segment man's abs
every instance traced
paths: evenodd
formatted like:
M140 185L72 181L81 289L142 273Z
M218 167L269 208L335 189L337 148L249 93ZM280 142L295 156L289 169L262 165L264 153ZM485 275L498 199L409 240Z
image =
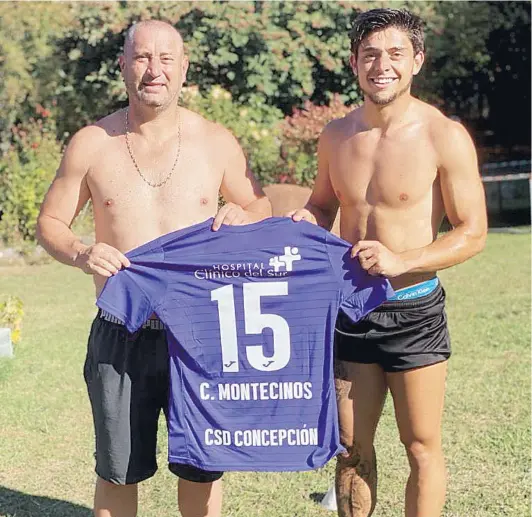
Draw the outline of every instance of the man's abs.
M369 207L362 214L351 206L341 206L341 220L340 225L342 238L354 244L361 240L372 240L379 241L389 249L396 253L419 248L429 245L437 237L437 229L440 223L431 224L431 214L425 212L421 206L410 211L404 210L398 211L384 207ZM435 276L435 272L425 272L423 273L407 273L398 277L390 279L392 286L397 289L423 282Z
M355 111L351 122L336 126L333 145L335 152L329 154L329 170L332 186L339 201L341 212L341 237L354 244L361 240L377 240L393 252L398 253L427 246L435 240L444 215L444 208L438 173L438 159L430 138L429 123L419 114L419 120L412 120L402 128L385 135L382 130L360 128ZM395 289L421 282L433 277L433 272L417 274L408 274L391 280Z

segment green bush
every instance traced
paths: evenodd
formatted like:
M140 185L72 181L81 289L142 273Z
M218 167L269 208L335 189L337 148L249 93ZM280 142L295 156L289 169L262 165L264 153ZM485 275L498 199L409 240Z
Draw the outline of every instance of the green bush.
M267 105L258 97L244 103L235 102L230 93L219 86L214 86L202 94L197 87L192 86L183 89L183 105L201 114L206 118L222 125L231 131L239 141L248 159L251 169L262 184L273 183L277 181L282 165L280 154L282 112L277 108Z
M236 102L229 92L216 85L203 94L194 86L183 89L183 105L200 113L208 119L221 124L231 130L242 146L247 156L252 170L263 185L275 183L295 183L301 185L312 186L317 170L317 141L322 130L331 120L345 116L352 109L343 103L340 95L333 95L329 105L317 106L308 101L304 104L304 108L294 110L293 115L284 119L281 110L264 103L258 96L245 103Z
M12 126L22 121L26 121L34 115L34 107L36 103L49 104L56 95L56 89L65 82L61 74L61 67L54 55L56 51L56 41L62 37L63 33L75 25L75 11L69 4L59 2L55 3L37 2L30 4L22 2L0 2L0 89L0 104L2 113L0 117L0 152L6 152L12 142Z
M6 243L14 244L35 239L36 223L41 203L59 164L61 155L61 144L56 140L55 127L50 111L38 105L37 110L37 118L32 118L25 126L19 125L12 128L13 138L13 143L8 150L0 159L0 208L1 212L0 227L0 237Z
M0 150L5 151L11 142L10 126L29 117L28 110L35 102L48 103L57 99L57 130L60 139L123 105L126 97L117 61L126 28L134 21L150 18L167 20L182 31L191 63L187 78L203 91L219 84L243 104L258 96L268 105L274 105L287 114L307 100L317 104L328 102L334 93L340 93L347 104L357 103L362 97L348 63L350 52L348 35L352 19L361 11L384 4L375 1L331 2L254 2L171 2L0 2L0 106L4 107L0 121ZM475 141L494 140L489 144L530 145L530 116L521 117L523 124L515 124L514 116L521 106L530 106L530 8L527 2L462 2L396 1L394 7L408 7L426 21L427 59L421 73L414 82L414 92L449 114L456 114L473 130Z
M345 106L339 95L335 94L328 105L318 106L307 101L302 109L295 109L291 117L285 117L283 125L283 137L282 154L285 161L285 174L279 178L281 182L293 183L312 187L317 170L317 145L319 136L326 125L331 121L344 116L351 111L352 107Z

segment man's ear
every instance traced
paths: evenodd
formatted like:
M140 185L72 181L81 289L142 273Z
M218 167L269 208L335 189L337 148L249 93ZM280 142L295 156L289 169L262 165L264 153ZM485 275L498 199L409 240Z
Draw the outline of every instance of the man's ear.
M352 70L354 75L357 76L357 60L355 54L351 53L349 60L350 64Z
M119 57L118 61L120 69L123 72L125 64L125 57L122 53Z
M420 51L414 56L414 60L413 75L417 75L420 71L424 62L424 52Z
M185 55L183 56L182 65L182 81L183 83L186 82L188 69L189 67L189 60L187 55Z

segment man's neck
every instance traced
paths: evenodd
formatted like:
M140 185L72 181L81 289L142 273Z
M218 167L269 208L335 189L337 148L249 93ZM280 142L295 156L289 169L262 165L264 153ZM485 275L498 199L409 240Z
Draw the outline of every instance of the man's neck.
M369 128L379 128L384 132L395 127L403 125L406 121L409 111L414 99L409 93L405 93L393 101L389 104L383 106L375 104L366 97L362 109L362 118L365 125Z
M160 110L134 103L130 103L128 107L128 126L129 132L134 132L141 135L147 139L160 139L161 136L166 136L176 130L178 121L180 107L176 104L172 104L165 108Z

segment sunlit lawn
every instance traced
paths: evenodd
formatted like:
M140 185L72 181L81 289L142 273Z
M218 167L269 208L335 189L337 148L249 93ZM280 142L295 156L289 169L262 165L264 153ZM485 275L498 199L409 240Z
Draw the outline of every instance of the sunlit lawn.
M453 356L450 360L444 430L444 446L449 470L449 491L444 517L466 517L527 516L530 507L530 235L490 234L486 250L481 256L441 274L447 292L448 311L453 341ZM91 416L82 376L82 369L89 324L95 312L90 278L75 270L55 263L41 266L0 268L0 293L18 295L24 301L25 313L22 342L16 347L16 359L0 361L0 517L89 517L93 486L93 436ZM274 474L230 473L225 476L225 517L305 517L334 515L320 508L312 495L325 492L332 478L334 461L325 468L311 473ZM378 459L380 467L380 495L375 517L402 517L403 488L407 473L407 466L388 401L378 433ZM165 429L161 424L159 473L141 489L139 516L162 517L177 515L175 479L165 468Z

